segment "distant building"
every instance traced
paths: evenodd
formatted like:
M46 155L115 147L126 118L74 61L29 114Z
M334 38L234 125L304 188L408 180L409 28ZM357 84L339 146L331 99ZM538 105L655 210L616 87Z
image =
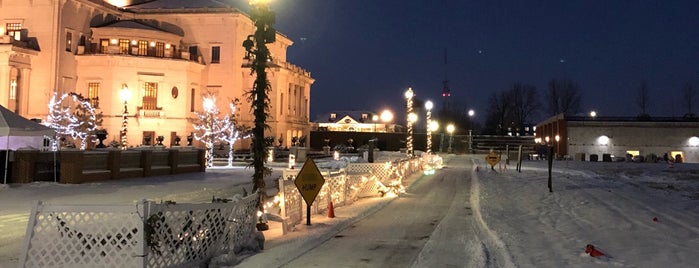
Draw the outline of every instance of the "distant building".
M368 111L333 111L316 119L314 123L314 129L320 131L335 131L358 132L396 132L397 126L391 122L384 122L380 119L380 115L376 113Z
M0 5L0 104L28 118L47 119L49 101L55 91L60 95L74 91L87 97L104 117L102 126L110 133L106 142L119 139L124 103L118 95L124 87L132 93L126 104L129 112L128 137L130 146L141 144L145 136L165 136L165 144L172 144L175 136L185 137L193 131L190 120L195 117L194 111L202 112L202 95L213 94L217 99L217 105L223 114L229 113L228 103L237 97L241 102L239 123L252 127L254 119L244 93L252 88L255 77L251 75L250 63L242 44L256 29L249 16L226 3L212 0L185 1L181 0L132 1L116 0L107 1L92 0L1 0ZM286 61L287 48L294 43L287 37L277 32L276 42L268 45L272 58L268 69L271 86L267 136L284 137L284 142L289 145L293 136L305 136L310 132L309 113L310 88L314 81L309 72ZM126 7L118 7L110 4L139 3ZM250 142L240 142L239 147L248 147Z
M649 118L642 121L632 117L604 117L566 116L562 114L547 119L537 125L535 139L545 146L548 137L548 144L554 146L554 151L557 155L584 160L612 161L626 159L627 155L639 159L638 155L648 160L653 155L662 159L665 154L670 158L679 158L684 162L699 163L699 121L695 118L679 118L673 117ZM559 140L555 141L558 135Z

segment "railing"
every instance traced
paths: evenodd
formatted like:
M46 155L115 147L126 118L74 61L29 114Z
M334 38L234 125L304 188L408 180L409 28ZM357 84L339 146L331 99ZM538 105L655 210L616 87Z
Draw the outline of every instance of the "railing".
M46 205L39 202L31 212L25 242L20 259L20 267L195 267L205 264L211 257L228 252L240 252L245 244L255 233L256 215L259 197L256 193L227 203L191 204L157 203L144 201L136 205L105 206L83 205L78 206L62 205Z
M383 163L349 163L346 168L334 170L320 169L325 181L318 195L311 206L311 213L317 214L326 211L328 203L332 200L334 206L349 205L360 198L381 196L385 194L390 187L402 187L402 179L420 170L422 166L421 159L415 158ZM303 221L305 202L294 184L299 169L285 169L282 173L282 177L278 180L281 216L285 233L295 225Z

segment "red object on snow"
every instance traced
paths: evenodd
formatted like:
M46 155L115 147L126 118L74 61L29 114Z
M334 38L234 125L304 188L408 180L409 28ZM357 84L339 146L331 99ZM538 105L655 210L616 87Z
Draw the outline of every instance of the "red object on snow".
M335 217L333 204L331 200L328 204L328 218L333 218Z
M658 222L658 218L656 217L655 216L652 220L655 222Z
M590 256L595 257L604 256L605 254L594 247L593 245L589 244L586 246L585 253L588 253Z

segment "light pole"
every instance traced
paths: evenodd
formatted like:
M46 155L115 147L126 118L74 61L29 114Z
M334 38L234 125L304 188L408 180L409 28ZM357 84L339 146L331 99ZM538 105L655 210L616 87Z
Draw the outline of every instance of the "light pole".
M432 140L431 133L432 135L431 122L432 122L431 117L431 110L433 107L433 103L429 100L425 102L426 116L426 128L427 136L426 147L426 152L428 155L431 154Z
M120 97L124 104L124 107L122 117L122 127L120 131L121 148L122 150L126 150L128 145L127 140L127 136L128 114L128 109L127 102L129 99L131 95L131 93L127 85L124 83L120 92Z
M556 156L557 158L560 153L559 149L559 145L560 137L557 133L554 138L556 142L556 143L555 147L556 145L555 152L556 152Z
M272 26L275 22L275 13L271 11L268 4L269 0L249 0L252 7L250 17L256 28L254 35L250 35L242 44L246 51L246 58L253 54L252 70L256 77L252 90L246 93L252 102L254 121L252 144L254 174L253 175L253 191L260 190L260 196L259 211L264 213L264 205L266 194L264 176L272 171L264 166L267 155L267 151L265 147L264 131L266 124L268 105L268 100L267 92L270 86L266 72L267 62L271 59L269 51L266 44L275 42L276 36L276 31ZM261 230L266 230L267 225L260 226L261 222L257 228ZM310 226L310 218L308 223Z
M472 109L471 108L468 112L469 118L469 140L469 144L468 142L469 147L469 149L468 147L470 153L473 153L472 142L473 144L472 129L472 124L473 116L475 115L475 111Z
M381 113L380 118L383 123L384 123L385 131L386 132L388 133L388 123L392 121L393 119L393 113L389 110L385 110Z
M376 131L376 123L379 119L379 116L378 115L374 115L372 116L373 126L373 131L371 131L375 133Z
M413 114L413 99L414 95L412 90L413 89L409 88L405 93L407 113L406 112L407 120L407 127L406 150L406 154L410 159L413 155L413 131L412 126L413 122L411 120L411 114Z
M448 149L448 153L452 153L453 149L452 150L453 137L453 133L455 129L455 127L453 124L449 124L446 129L449 134L449 140Z

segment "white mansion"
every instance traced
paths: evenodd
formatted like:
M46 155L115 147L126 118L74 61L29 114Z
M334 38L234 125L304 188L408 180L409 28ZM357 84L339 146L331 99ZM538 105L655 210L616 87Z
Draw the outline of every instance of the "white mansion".
M102 127L110 133L106 142L118 140L125 106L120 93L124 89L131 93L126 102L128 113L128 141L131 146L141 144L144 136L164 136L166 145L172 144L175 136L185 137L193 131L190 119L195 117L195 111L203 112L202 97L212 93L222 114L230 113L228 105L235 97L241 101L237 108L241 124L252 126L252 114L244 93L251 89L254 81L242 42L256 30L248 15L227 3L213 0L186 1L182 0L131 1L119 0L0 0L0 104L25 117L46 120L49 111L48 104L54 93L63 94L74 92L86 97L104 118ZM314 81L309 72L285 61L287 48L293 43L287 36L277 33L276 42L268 45L272 55L268 76L271 84L269 117L267 123L270 127L265 136L282 137L286 145L290 145L291 137L308 135L310 131L309 116L310 89ZM248 141L240 143L237 147L248 148Z

